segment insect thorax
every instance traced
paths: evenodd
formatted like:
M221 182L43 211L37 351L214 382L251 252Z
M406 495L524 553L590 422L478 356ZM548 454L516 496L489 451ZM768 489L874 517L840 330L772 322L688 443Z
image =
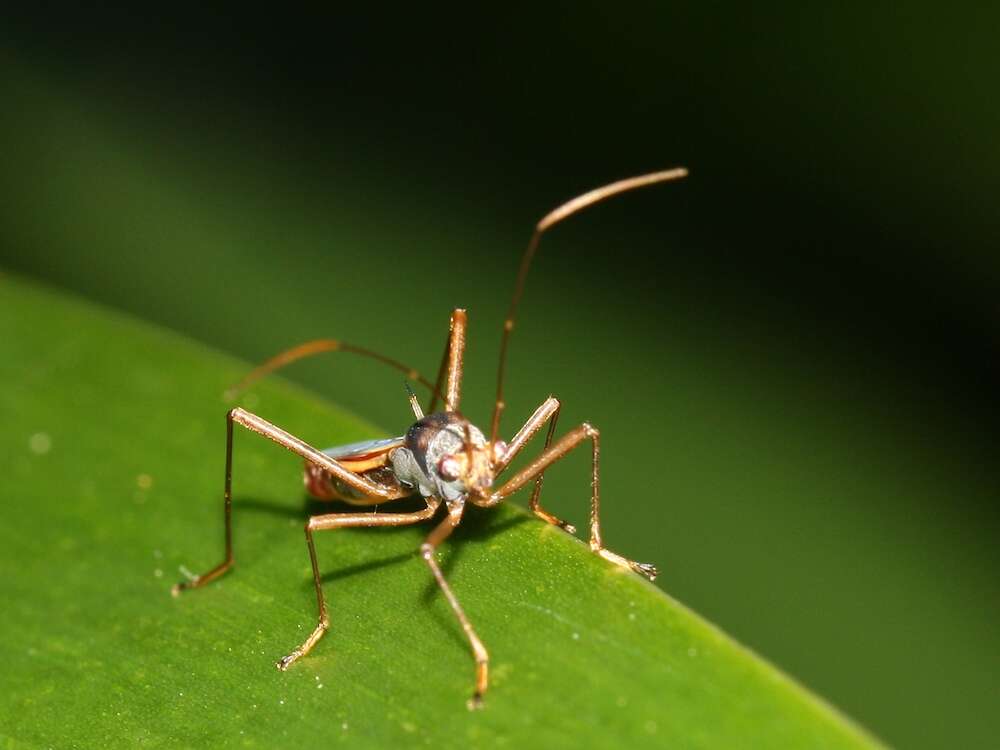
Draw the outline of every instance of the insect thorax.
M426 416L411 426L405 437L403 446L395 450L391 460L396 477L402 482L412 485L425 497L433 495L448 501L458 500L468 494L466 486L461 479L447 480L441 476L438 468L442 459L462 452L465 447L466 427L475 447L482 449L486 444L486 439L481 431L456 412L442 412Z

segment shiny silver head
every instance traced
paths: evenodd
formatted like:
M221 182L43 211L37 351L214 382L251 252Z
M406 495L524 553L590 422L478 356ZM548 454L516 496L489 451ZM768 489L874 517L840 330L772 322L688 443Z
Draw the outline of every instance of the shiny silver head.
M470 497L484 499L488 496L495 474L495 467L506 451L506 445L500 441L491 445L480 430L456 412L445 412L427 416L415 423L407 433L403 446L393 456L394 469L400 478L415 485L424 496L434 495L449 502Z

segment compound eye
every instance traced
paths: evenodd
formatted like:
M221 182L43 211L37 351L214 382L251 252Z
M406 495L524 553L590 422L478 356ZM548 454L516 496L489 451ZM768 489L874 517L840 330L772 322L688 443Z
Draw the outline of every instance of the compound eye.
M497 463L502 460L507 451L508 447L507 442L500 440L497 441L492 444L492 452L493 462Z
M453 481L459 478L461 469L459 462L452 456L446 456L440 460L438 467L438 473L445 481Z

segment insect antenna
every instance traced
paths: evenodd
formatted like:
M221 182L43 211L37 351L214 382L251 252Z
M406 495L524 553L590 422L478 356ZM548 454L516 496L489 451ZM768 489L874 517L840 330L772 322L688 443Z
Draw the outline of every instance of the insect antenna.
M501 416L504 409L503 390L507 352L510 336L513 329L517 308L523 292L528 271L537 250L541 236L549 228L579 211L619 194L635 189L682 178L689 174L685 168L675 168L625 179L593 189L559 206L544 216L537 224L521 260L515 284L514 291L503 326L497 374L496 400L491 423L491 444L497 440Z
M410 405L415 417L417 421L423 419L424 413L420 405L416 395L409 383L404 380L404 386L407 392Z
M373 351L334 339L318 339L301 344L282 352L266 361L248 374L238 383L225 392L225 398L231 401L257 381L277 370L299 360L322 353L331 352L344 352L354 354L381 362L405 374L409 381L416 382L427 388L433 393L438 393L439 389L416 370L400 362Z

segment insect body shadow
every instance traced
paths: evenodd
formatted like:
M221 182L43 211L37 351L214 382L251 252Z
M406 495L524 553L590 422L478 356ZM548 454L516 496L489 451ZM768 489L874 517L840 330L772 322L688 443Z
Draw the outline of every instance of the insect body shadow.
M468 546L485 542L494 536L531 520L529 516L518 513L498 521L497 514L473 508L465 517L458 537L453 538L456 543L449 545L447 555L441 567L443 572L450 573ZM438 589L432 578L428 583L423 598L425 603L437 597Z
M507 530L530 520L527 515L512 515L498 521L496 513L485 512L481 509L471 509L461 527L460 537L454 540L462 543L449 545L447 557L441 568L447 572L451 571L466 545L481 543ZM325 512L346 512L352 509L349 504L337 502L319 501L305 494L301 507L295 508L284 503L254 498L235 497L234 501L244 510L286 519L300 519L304 524L311 516ZM419 541L412 551L394 555L381 559L328 571L321 575L321 582L327 583L419 557ZM412 536L419 540L426 534L414 533L415 529L402 527L389 527L378 531L382 535ZM418 509L424 502L415 497L394 502L394 507L400 507L403 512ZM435 597L438 588L430 578L423 599L428 601ZM308 589L312 584L305 584Z

